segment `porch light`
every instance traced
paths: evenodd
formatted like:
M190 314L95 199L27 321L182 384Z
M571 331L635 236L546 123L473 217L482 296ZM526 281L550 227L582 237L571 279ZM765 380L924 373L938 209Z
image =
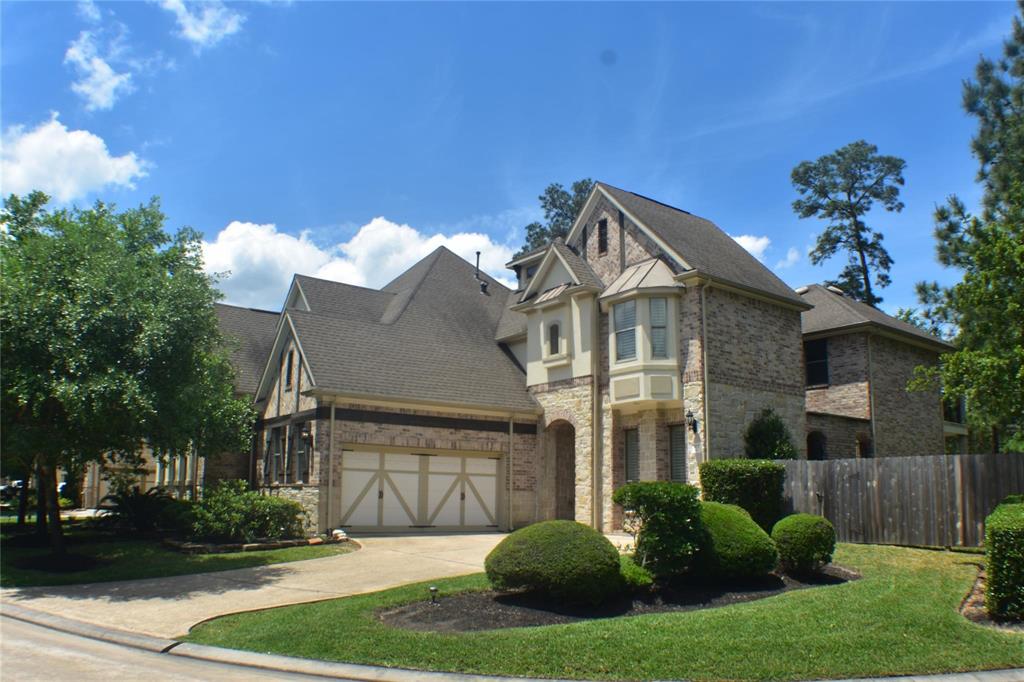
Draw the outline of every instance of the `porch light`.
M312 442L313 436L311 431L308 426L304 426L300 432L300 439L307 443L312 448Z
M697 434L698 430L698 422L694 416L692 411L688 410L685 416L687 426L691 429L694 434Z
M430 604L437 604L437 596L438 588L435 586L429 586L430 598Z

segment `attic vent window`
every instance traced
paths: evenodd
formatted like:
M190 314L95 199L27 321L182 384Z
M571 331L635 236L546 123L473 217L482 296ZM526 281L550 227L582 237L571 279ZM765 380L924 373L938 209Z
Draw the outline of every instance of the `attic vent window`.
M598 222L598 253L603 254L607 253L608 247L607 220L603 219Z
M292 385L292 379L294 360L294 351L289 351L287 356L287 360L285 376L285 387L289 389Z
M560 351L560 329L559 324L556 323L549 326L549 355L558 355Z

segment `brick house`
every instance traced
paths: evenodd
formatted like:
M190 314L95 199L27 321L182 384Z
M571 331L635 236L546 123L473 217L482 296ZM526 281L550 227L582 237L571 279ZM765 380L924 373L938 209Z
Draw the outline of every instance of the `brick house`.
M266 492L298 499L310 513L311 529L508 529L551 518L570 518L607 530L621 525L611 493L628 480L696 480L697 465L706 458L742 455L744 427L765 407L774 407L794 435L806 433L801 314L811 306L710 221L599 182L567 237L509 262L519 285L513 292L442 247L378 291L295 275L278 320L276 335L254 395L261 414L255 454L255 479Z
M944 404L939 390L912 392L905 390L916 366L935 364L940 354L952 349L951 344L865 304L848 298L838 288L813 285L796 290L812 307L802 313L806 382L807 437L806 450L809 458L817 459L890 455L940 454L946 449L964 452L967 431L963 423L962 410L951 410Z

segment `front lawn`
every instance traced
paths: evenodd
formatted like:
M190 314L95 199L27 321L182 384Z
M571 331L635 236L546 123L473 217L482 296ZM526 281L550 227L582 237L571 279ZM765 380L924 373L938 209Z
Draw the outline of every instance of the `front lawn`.
M376 610L426 598L427 588L422 584L362 596L228 616L198 626L186 640L209 645L294 656L417 669L526 676L617 679L808 679L934 673L1024 666L1024 636L992 630L968 622L956 610L977 576L976 557L957 553L858 545L839 545L834 561L861 572L864 578L846 584L795 591L759 601L700 611L595 620L563 625L456 634L425 633L391 628L378 621ZM489 588L483 574L435 582L442 595Z
M68 553L94 560L96 565L85 570L70 572L37 569L24 567L35 560L43 562L50 551L46 547L24 546L26 538L13 534L13 524L4 523L0 540L0 587L47 586L161 577L244 568L332 556L352 551L355 547L350 543L297 547L273 550L202 555L187 555L162 546L158 540L133 538L130 533L115 535L70 523L65 524Z

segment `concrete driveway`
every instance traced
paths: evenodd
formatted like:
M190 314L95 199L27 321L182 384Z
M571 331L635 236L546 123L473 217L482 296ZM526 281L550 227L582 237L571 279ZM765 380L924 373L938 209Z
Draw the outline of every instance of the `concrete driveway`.
M178 638L199 622L231 613L320 600L377 591L416 582L482 571L484 559L504 534L468 534L366 537L357 539L363 549L344 555L254 568L162 578L53 587L11 588L0 590L0 600L85 622L165 638Z

